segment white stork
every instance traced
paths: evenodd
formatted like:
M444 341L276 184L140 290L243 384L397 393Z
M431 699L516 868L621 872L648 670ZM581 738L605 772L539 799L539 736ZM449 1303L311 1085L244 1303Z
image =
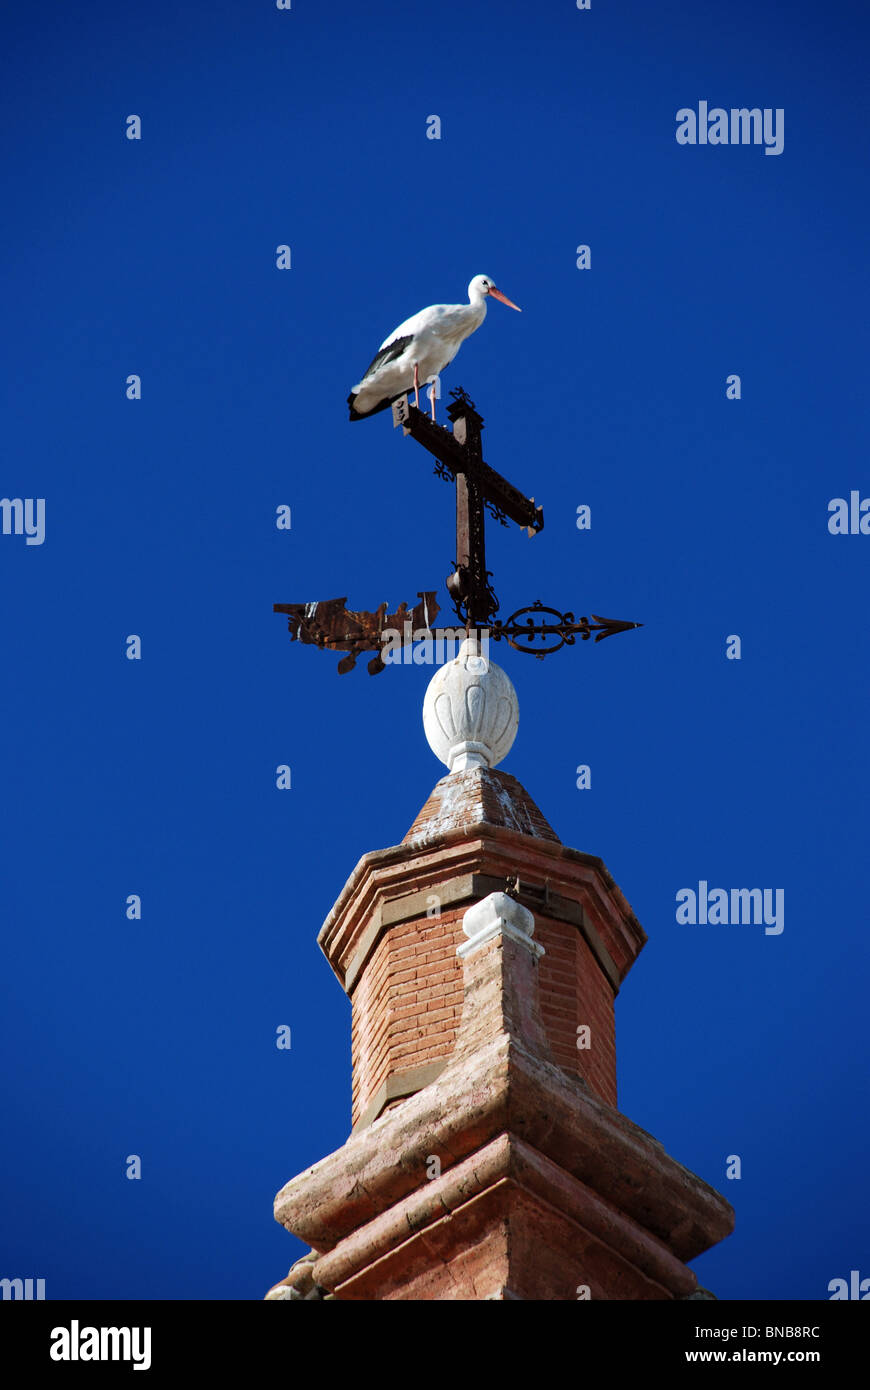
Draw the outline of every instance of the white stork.
M521 313L519 308L498 289L490 277L477 274L468 285L469 304L429 306L399 325L384 341L361 381L353 388L348 400L351 422L389 408L394 401L414 387L415 405L419 406L419 385L434 381L455 356L464 340L480 326L486 315L486 300L488 295ZM435 396L433 388L431 395L431 414L435 419Z

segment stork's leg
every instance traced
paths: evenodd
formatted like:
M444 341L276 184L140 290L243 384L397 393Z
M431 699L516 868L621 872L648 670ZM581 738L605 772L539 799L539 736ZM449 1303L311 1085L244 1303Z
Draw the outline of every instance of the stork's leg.
M430 387L431 418L434 423L436 419L436 410L435 406L436 396L436 384L434 380Z
M414 368L414 380L415 402L415 408L419 408L419 392L418 369L418 365L415 361Z

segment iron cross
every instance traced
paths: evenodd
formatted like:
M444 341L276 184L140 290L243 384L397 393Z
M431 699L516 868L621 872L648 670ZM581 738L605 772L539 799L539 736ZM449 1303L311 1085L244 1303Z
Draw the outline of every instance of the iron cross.
M486 628L493 641L505 640L516 650L541 657L575 641L577 634L585 641L594 633L596 642L615 633L642 626L638 623L604 618L594 614L575 621L574 614L545 606L539 599L500 622L495 616L499 607L485 559L485 507L504 526L508 519L525 528L530 538L544 528L543 510L483 461L481 439L483 420L461 386L452 391L447 413L453 425L453 434L426 416L404 396L393 403L393 421L437 458L435 473L456 483L456 557L454 570L446 582L457 614L468 630Z
M492 641L505 640L513 649L542 658L579 638L597 642L610 635L642 626L638 623L604 618L595 614L575 620L574 614L545 606L539 599L502 620L496 618L499 606L486 565L485 538L485 510L504 526L509 520L526 529L530 538L544 528L543 511L483 460L481 438L483 419L461 387L454 389L447 411L453 427L452 432L433 421L403 396L393 403L393 422L436 458L435 473L456 483L456 554L446 586L464 630L485 629ZM413 611L404 603L390 616L385 602L375 612L347 610L347 598L300 604L274 604L274 611L286 614L291 638L327 649L346 652L338 667L340 674L352 669L363 650L377 653L367 665L371 675L384 669L383 653L387 633L404 632L406 644L424 632L432 632L431 623L439 611L435 591L420 592Z
M429 418L404 396L393 404L393 422L436 457L436 474L456 481L456 567L445 583L459 617L469 628L489 627L500 605L490 584L491 572L486 569L485 546L485 506L502 525L509 519L526 528L529 536L536 535L544 526L543 510L483 461L481 437L484 421L461 386L452 392L453 399L446 411L454 427L452 433Z

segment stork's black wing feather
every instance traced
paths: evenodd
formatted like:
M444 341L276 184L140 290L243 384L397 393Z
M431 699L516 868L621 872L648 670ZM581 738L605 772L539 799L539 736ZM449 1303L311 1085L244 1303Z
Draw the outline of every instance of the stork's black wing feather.
M410 335L395 339L381 349L372 361L360 381L365 381L373 372L381 366L398 358L410 342L414 341Z

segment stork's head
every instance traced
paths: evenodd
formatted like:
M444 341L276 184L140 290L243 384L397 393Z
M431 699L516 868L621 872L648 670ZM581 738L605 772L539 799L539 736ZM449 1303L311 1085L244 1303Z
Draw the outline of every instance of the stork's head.
M472 303L476 299L490 296L517 311L521 312L520 308L498 289L491 277L484 275L477 275L471 281L468 288L469 299Z

